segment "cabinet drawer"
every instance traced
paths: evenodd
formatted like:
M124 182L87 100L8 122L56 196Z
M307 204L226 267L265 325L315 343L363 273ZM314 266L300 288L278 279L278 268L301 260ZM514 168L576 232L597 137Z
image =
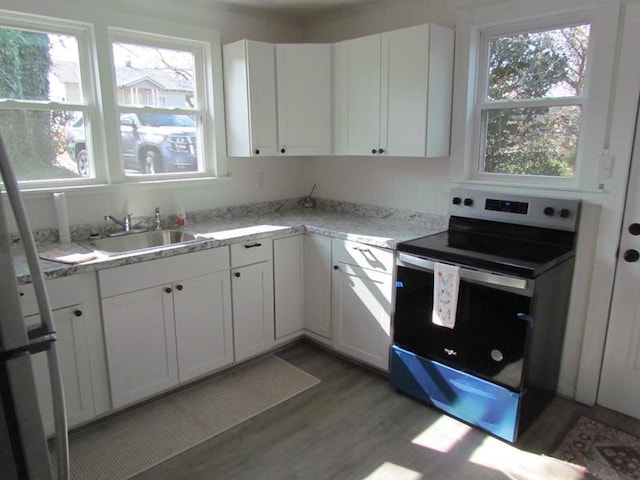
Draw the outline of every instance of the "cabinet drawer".
M231 245L231 266L236 267L267 261L272 259L272 239L259 239Z
M172 282L177 280L199 276L229 268L229 251L227 247L220 247L212 249L180 255L157 260L128 265L98 271L100 286L100 296L103 298L144 289L154 286Z
M332 246L333 250L332 254L334 263L341 262L358 266L362 268L378 271L391 274L393 270L394 256L392 251L355 242L339 240L334 240Z

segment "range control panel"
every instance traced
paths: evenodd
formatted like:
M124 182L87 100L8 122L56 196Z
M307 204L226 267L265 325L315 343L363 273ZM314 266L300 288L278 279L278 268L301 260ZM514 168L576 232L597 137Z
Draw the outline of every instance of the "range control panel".
M576 231L580 210L580 200L545 197L517 195L461 188L453 188L450 192L449 214L454 216L480 219L570 231Z

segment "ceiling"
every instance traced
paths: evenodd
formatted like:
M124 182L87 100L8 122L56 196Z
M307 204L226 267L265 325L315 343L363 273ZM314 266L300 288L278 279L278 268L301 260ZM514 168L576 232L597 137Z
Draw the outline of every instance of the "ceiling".
M216 3L235 6L275 14L296 18L300 20L305 20L310 18L334 13L347 9L384 2L390 2L395 0L209 0Z

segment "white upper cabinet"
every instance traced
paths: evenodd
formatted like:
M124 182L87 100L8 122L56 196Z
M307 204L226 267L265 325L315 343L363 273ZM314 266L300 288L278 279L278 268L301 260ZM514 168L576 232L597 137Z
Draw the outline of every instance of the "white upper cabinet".
M277 76L277 90L279 153L291 155L322 155L331 153L331 49L329 44L284 44L276 46Z
M254 41L242 40L224 46L223 57L227 130L227 148L230 156L318 155L331 153L331 64L330 45L306 44L290 44L276 45Z
M428 24L340 42L334 45L334 150L336 154L351 155L425 156L430 157L449 155L454 35L451 29Z
M228 155L233 156L272 156L277 153L277 130L275 59L275 45L267 43L242 40L224 46L223 55L227 141Z

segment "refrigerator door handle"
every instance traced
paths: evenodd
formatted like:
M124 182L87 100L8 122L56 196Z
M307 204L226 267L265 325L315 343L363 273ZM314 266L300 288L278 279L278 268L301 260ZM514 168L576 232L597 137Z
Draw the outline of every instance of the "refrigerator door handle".
M57 341L57 338L54 333L45 333L47 334L37 336L32 338L30 334L29 336L30 340L28 344L8 350L0 350L0 362L5 362L13 358L27 354L34 354L49 350L53 342Z

